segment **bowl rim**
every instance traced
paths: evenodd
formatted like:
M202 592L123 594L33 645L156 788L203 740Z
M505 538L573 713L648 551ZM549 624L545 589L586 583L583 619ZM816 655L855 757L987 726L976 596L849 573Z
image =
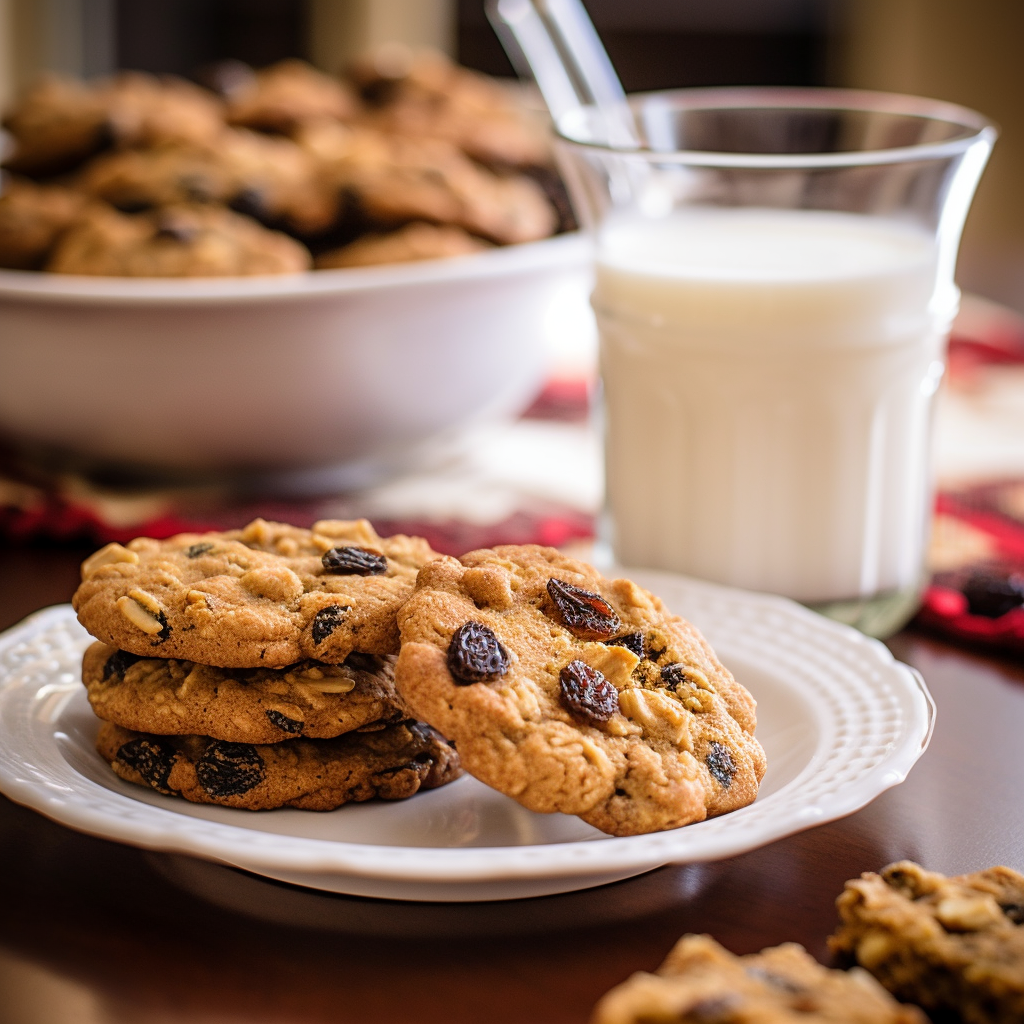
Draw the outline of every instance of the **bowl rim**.
M497 247L478 254L381 266L304 271L296 274L194 278L137 278L55 274L39 271L0 269L0 304L6 300L97 305L218 305L281 300L298 300L383 291L411 286L463 282L514 276L585 264L589 257L589 241L583 232L575 231L532 242Z

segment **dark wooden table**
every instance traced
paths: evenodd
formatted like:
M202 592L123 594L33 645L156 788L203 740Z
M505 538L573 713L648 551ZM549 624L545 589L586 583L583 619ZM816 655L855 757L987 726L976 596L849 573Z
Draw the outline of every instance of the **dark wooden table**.
M887 792L859 813L725 862L665 869L600 889L509 904L424 905L316 895L180 858L176 860L75 833L0 797L0 1024L280 1022L584 1022L598 995L637 969L654 969L678 935L705 931L738 953L793 939L827 960L826 939L835 924L833 901L847 878L907 856L948 874L1004 863L1024 871L1024 666L969 653L908 630L889 642L896 656L921 670L939 706L934 740L906 783ZM68 600L77 580L78 549L0 548L0 629L38 608ZM170 879L221 870L235 909L226 909Z

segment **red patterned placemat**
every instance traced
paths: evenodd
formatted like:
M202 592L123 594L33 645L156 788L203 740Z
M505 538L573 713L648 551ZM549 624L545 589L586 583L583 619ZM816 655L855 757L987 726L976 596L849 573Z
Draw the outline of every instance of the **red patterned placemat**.
M331 491L304 497L240 494L228 486L134 486L105 483L67 469L42 466L19 454L13 447L0 445L0 537L12 541L90 542L99 545L112 541L124 542L136 536L163 538L179 533L239 528L258 516L306 527L323 518L354 518L367 514L366 496L358 493L338 494ZM457 555L476 548L505 543L538 543L555 546L593 537L594 517L591 510L539 498L525 487L516 507L503 512L482 515L464 507L463 514L369 514L381 536L407 532L425 537L437 551ZM584 379L550 381L524 415L523 423L542 421L584 431L588 408L588 384ZM448 505L459 505L458 491Z
M160 538L176 533L235 528L258 516L309 526L319 518L348 518L364 514L359 495L328 494L301 498L239 496L224 488L128 488L103 485L73 473L46 471L0 450L0 536L12 540L122 542L140 534ZM955 640L1024 654L1024 478L1011 478L945 485L937 499L932 559L933 579L916 622ZM525 497L521 506L496 517L449 515L370 515L382 536L400 532L424 535L436 550L455 555L499 543L539 543L560 546L594 536L594 509ZM948 387L971 390L986 373L1024 367L1024 321L1000 307L968 301L950 342ZM586 427L588 388L584 379L550 381L522 422L541 421Z

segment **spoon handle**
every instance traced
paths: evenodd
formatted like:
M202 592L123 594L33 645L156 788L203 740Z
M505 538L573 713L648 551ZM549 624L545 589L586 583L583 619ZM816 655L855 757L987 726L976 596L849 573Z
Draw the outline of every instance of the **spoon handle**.
M486 0L487 15L520 76L534 78L556 124L568 111L582 107L596 107L602 121L607 142L613 145L637 146L637 134L624 91L594 26L580 0Z

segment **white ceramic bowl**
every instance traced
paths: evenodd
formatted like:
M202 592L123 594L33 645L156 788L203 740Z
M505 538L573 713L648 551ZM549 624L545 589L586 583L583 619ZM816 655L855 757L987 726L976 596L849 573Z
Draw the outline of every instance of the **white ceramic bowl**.
M24 444L69 454L96 463L175 471L278 471L330 465L371 466L396 460L420 443L476 418L519 411L530 399L544 372L544 324L565 288L582 288L588 257L586 241L573 234L449 260L261 278L161 279L95 278L0 270L0 434Z

